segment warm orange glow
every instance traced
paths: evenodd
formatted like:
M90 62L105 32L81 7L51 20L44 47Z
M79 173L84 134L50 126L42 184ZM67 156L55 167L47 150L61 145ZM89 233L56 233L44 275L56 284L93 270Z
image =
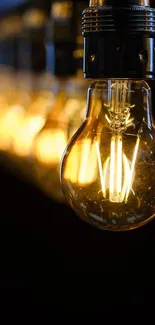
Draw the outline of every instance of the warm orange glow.
M48 129L43 130L36 140L35 149L35 153L37 160L43 164L51 165L58 164L59 164L64 150L67 144L67 141L66 134L63 130L59 129L54 129L52 130Z
M76 132L78 127L80 126L80 122L83 118L86 101L73 98L67 98L65 94L60 92L57 97L53 108L49 114L47 118L47 123L40 133L35 141L35 155L38 161L43 164L52 166L53 165L59 165L61 160L62 155L67 144L69 138ZM82 114L81 111L81 104L82 106Z

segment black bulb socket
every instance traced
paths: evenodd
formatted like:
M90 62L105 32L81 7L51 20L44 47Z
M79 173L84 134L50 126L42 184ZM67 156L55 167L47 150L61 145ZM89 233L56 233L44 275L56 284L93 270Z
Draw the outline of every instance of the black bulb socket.
M84 38L84 74L85 78L90 78L97 79L101 78L134 79L155 79L155 9L151 8L148 0L98 0L92 0L92 6L91 6L83 11L82 29Z

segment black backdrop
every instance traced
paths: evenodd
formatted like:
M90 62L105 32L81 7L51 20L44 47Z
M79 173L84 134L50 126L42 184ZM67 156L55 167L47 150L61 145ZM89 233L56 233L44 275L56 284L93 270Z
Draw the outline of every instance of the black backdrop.
M139 305L148 303L150 291L154 292L154 275L155 269L154 265L155 247L155 221L140 229L131 232L121 233L113 233L100 231L86 224L76 217L73 212L66 207L58 205L42 195L40 191L10 175L6 168L1 168L0 174L1 180L0 184L1 202L0 233L0 254L1 258L0 277L0 285L3 302L10 306L15 303L17 309L26 308L37 306L48 307L51 312L57 312L59 316L65 313L71 318L71 311L80 315L80 312L104 311L117 313L121 308L128 308L132 304Z
M0 168L0 293L2 300L0 311L2 316L3 304L6 308L5 319L10 318L23 324L26 320L28 324L37 324L40 319L43 324L57 324L60 319L60 324L64 324L64 318L74 324L80 324L84 320L86 324L91 319L97 325L99 312L106 313L110 325L112 317L116 323L120 318L126 325L129 321L134 323L133 308L140 314L149 306L147 317L147 324L154 303L155 275L155 220L142 228L130 232L120 233L115 233L100 231L84 223L66 206L62 206L45 197L39 190L14 176L4 166ZM92 312L96 313L93 319ZM105 322L105 314L102 322Z
M87 318L93 312L105 311L117 317L124 307L126 311L135 305L138 307L151 301L150 293L154 293L154 280L155 268L154 264L155 250L155 221L135 231L122 233L111 233L98 230L84 223L69 209L54 202L43 196L40 191L11 175L6 168L1 168L0 173L1 214L0 219L0 292L4 304L8 307L13 305L15 314L22 310L29 316L30 308L41 307L35 317L40 317L40 312L46 308L51 315L55 314L60 317L73 317L72 313L76 313L76 319L80 319L82 312Z

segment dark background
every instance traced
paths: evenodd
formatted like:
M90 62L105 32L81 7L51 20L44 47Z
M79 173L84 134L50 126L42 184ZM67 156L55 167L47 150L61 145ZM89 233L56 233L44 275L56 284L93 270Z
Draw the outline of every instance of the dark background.
M96 313L93 319L92 313L106 312L109 322L112 317L116 323L120 318L125 324L134 320L132 313L135 308L141 316L143 310L148 308L147 321L150 325L148 320L151 310L153 311L155 282L155 221L137 230L123 233L115 233L100 231L84 223L66 206L62 206L44 196L38 189L15 176L10 173L7 167L1 166L0 171L0 293L2 300L0 311L3 312L3 304L6 308L5 320L9 317L23 324L27 320L28 324L37 324L40 319L43 324L57 324L59 320L63 324L65 319L79 325L83 321L93 320L93 324L98 324ZM43 1L38 1L38 5L42 5ZM47 1L47 8L50 2Z

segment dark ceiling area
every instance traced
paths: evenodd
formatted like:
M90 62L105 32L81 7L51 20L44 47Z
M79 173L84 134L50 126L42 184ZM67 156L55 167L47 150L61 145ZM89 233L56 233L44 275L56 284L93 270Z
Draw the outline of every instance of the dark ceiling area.
M49 12L51 3L51 1L47 0L42 1L42 0L6 0L2 2L0 2L0 14L1 16L5 16L15 12L24 12L26 9L31 8L35 8L42 9L48 12Z

